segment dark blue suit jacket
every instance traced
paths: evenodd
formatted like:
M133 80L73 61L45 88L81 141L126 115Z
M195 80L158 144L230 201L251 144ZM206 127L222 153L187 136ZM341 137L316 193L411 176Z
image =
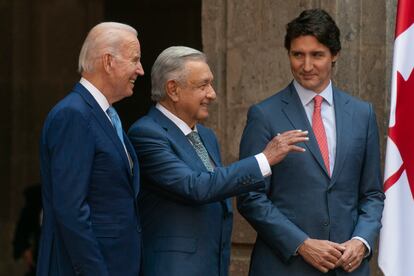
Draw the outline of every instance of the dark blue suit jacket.
M126 135L124 135L125 145L134 164L131 170L125 150L110 121L93 97L81 84L77 84L71 93L58 103L48 115L42 132L40 150L42 182L43 216L37 275L42 276L78 275L115 276L137 276L139 270L141 241L136 199L139 189L139 173L136 155Z
M286 275L295 276L324 274L307 264L300 256L295 255L297 248L308 237L341 243L357 236L366 240L373 250L380 225L384 198L380 173L380 159L378 133L375 117L372 105L357 99L333 87L333 97L335 110L337 138L335 164L332 177L328 175L316 140L299 97L292 83L279 93L250 108L246 127L243 134L240 150L241 158L257 153L274 136L285 131L295 129L308 130L310 141L299 145L307 150L303 153L291 153L280 163L272 167L272 174L265 193L252 192L238 197L238 207L240 212L259 233L252 255L250 275ZM359 269L350 274L345 273L341 268L336 270L336 275L369 275L368 259L364 259Z
M136 150L141 166L143 188L139 198L139 205L142 217L143 237L143 253L142 276L203 276L228 275L232 222L232 214L230 197L237 194L264 187L264 180L255 157L250 157L226 167L222 167L219 148L216 137L210 129L197 125L198 132L210 156L216 167L213 173L208 172L191 144L180 129L157 109L153 107L148 114L132 125L128 134Z

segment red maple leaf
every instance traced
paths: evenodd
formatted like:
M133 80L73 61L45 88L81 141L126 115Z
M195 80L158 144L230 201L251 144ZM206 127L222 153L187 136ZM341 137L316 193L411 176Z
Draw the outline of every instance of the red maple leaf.
M389 129L389 136L396 145L401 155L403 163L397 172L387 179L384 185L385 190L391 187L400 177L403 171L406 171L412 195L414 199L414 73L412 71L407 81L405 81L401 74L397 71L397 93L396 102L395 125Z

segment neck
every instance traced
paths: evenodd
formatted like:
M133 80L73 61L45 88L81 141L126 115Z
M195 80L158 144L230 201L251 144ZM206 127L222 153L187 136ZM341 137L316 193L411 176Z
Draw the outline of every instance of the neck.
M179 108L178 109L176 105L174 102L166 100L164 100L159 102L159 104L163 106L165 108L170 112L183 121L193 130L197 122L188 118L185 113L181 112Z
M83 72L82 75L82 77L89 81L92 84L104 95L110 105L111 105L117 101L111 97L111 93L109 93L110 90L106 84L106 82L97 74L85 72Z

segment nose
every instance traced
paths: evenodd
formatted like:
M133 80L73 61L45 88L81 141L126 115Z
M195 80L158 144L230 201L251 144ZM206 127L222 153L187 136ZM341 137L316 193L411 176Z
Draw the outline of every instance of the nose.
M311 58L312 57L307 56L307 58L306 56L304 60L304 64L303 68L305 72L310 72L313 68L313 62Z
M210 86L206 96L208 96L206 97L213 101L216 99L216 93L214 89L210 83Z
M142 65L141 62L138 62L136 69L136 71L137 75L142 76L144 75L144 70Z

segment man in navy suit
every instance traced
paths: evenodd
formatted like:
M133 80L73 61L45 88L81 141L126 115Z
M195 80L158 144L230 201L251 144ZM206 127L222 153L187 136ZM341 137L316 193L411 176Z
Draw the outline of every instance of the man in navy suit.
M97 24L89 33L80 52L79 69L82 77L70 93L53 108L46 118L41 137L40 151L42 182L43 218L37 272L39 276L83 275L110 276L135 276L139 274L141 241L139 220L136 200L139 189L139 179L138 162L134 149L122 129L121 122L111 104L132 95L135 79L144 73L140 60L140 46L135 29L127 25L111 22Z
M332 85L331 79L332 71L340 50L339 30L332 18L323 9L305 10L287 26L285 43L294 80L286 88L260 103L253 106L249 109L247 124L243 133L240 151L241 158L259 152L273 135L292 129L309 130L309 141L300 145L307 149L303 154L291 153L281 162L272 167L272 175L265 191L248 193L238 198L238 209L258 233L251 259L250 275L288 275L292 276L329 275L369 275L369 262L380 226L384 196L381 183L378 133L373 106L347 94Z
M217 98L212 86L213 76L202 52L186 47L170 47L159 55L152 68L152 99L157 103L146 116L134 123L128 133L138 155L143 179L143 190L140 196L139 205L142 216L143 240L143 254L142 275L147 276L224 276L228 274L232 220L232 209L230 197L241 193L264 188L264 178L270 171L270 165L280 162L288 152L302 153L304 149L294 144L308 140L305 132L294 130L283 133L269 142L256 156L248 157L227 167L222 166L218 142L213 131L197 123L207 118L209 104Z

